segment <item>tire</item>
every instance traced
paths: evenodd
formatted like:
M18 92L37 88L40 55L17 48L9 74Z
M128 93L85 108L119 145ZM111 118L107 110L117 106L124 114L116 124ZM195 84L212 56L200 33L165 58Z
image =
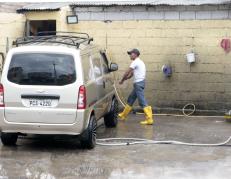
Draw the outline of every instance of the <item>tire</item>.
M117 126L118 120L118 113L119 109L118 105L118 101L115 97L112 102L111 109L109 113L104 116L104 120L105 126L109 128L113 128Z
M3 145L8 146L12 146L16 145L17 140L18 138L18 134L14 133L6 133L2 132L1 135L1 143L2 141Z
M94 115L92 115L89 122L87 129L83 132L80 139L81 145L83 148L92 149L95 147L96 143L96 133L97 123Z

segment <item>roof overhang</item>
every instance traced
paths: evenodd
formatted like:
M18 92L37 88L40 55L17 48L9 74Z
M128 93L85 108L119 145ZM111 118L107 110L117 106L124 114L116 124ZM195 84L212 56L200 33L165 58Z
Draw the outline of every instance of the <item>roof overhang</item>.
M70 3L32 3L34 4L30 4L18 9L17 10L18 13L23 13L37 11L37 12L46 11L57 11L61 10L62 7L69 6Z

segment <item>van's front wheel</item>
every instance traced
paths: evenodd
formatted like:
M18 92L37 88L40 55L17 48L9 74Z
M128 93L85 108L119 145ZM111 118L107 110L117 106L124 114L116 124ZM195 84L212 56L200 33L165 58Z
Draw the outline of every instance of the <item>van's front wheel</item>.
M118 120L118 109L119 111L118 107L119 103L118 105L118 101L115 97L112 102L111 109L109 113L104 116L104 120L105 126L110 128L115 127L117 126Z
M2 132L1 135L1 141L4 145L8 146L12 146L16 145L17 140L18 138L18 134L14 133L6 133Z
M96 133L97 123L94 115L92 115L89 122L87 129L83 132L80 139L81 145L84 148L93 149L95 147L96 143Z

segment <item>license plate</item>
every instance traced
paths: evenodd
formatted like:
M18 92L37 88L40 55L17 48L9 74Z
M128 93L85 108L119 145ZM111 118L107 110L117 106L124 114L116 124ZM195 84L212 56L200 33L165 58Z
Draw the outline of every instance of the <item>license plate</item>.
M29 102L30 107L51 107L52 105L52 100L48 99L30 99Z

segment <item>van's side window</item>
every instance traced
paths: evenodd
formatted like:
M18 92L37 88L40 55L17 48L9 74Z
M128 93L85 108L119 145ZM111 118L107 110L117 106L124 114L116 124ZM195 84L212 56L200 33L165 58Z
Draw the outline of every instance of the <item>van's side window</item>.
M94 80L94 74L92 74L91 65L91 60L90 55L84 55L80 58L82 59L83 70L84 80L87 82L91 80Z
M93 69L92 70L94 74L95 78L97 78L101 76L102 76L102 68L101 63L100 54L94 54L91 59L92 59L92 67Z
M99 53L101 54L102 64L102 66L104 74L109 73L109 70L107 57L105 53L103 52Z

